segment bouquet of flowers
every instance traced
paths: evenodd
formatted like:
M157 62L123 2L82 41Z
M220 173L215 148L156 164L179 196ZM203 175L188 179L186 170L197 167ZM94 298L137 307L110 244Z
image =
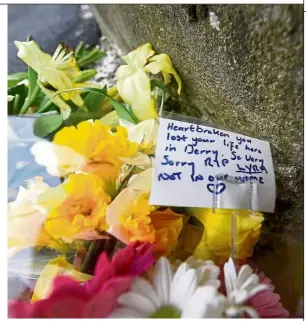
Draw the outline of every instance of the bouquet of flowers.
M54 255L41 271L33 289L24 295L9 302L9 317L49 318L114 318L122 317L137 318L274 317L287 317L288 313L282 306L269 278L245 264L259 238L264 217L259 211L249 215L249 210L239 210L236 215L235 256L231 258L231 210L202 208L174 208L148 205L154 166L154 157L160 111L165 110L179 111L184 105L179 97L182 89L181 80L167 54L156 54L149 42L121 58L126 62L116 72L117 85L110 88L90 81L96 70L84 68L104 56L98 48L90 49L81 45L73 52L61 44L52 56L42 51L33 39L26 42L14 42L18 48L18 57L28 65L28 73L9 75L8 104L9 115L34 115L33 132L38 139L30 148L36 164L44 167L50 176L58 178L56 185L51 187L41 176L28 177L24 186L20 186L16 199L8 204L8 234L9 258L13 259L29 247L38 253L48 250Z

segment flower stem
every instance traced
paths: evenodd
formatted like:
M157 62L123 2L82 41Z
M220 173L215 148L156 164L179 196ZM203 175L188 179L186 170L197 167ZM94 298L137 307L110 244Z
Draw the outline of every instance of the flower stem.
M39 85L36 85L31 96L27 98L24 104L21 109L20 113L18 114L22 115L26 114L26 113L31 106L40 90L40 89Z
M87 254L83 263L81 267L81 271L82 273L93 274L95 266L101 253L104 252L110 257L111 257L116 246L116 238L109 234L105 232L109 238L107 239L96 240L92 241L89 247Z

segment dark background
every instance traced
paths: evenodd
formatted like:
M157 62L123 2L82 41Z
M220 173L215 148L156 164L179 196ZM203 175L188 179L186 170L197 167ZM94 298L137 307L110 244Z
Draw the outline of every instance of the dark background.
M45 5L29 4L25 5L8 5L8 73L26 71L27 67L17 56L17 50L13 40L26 41L28 35L32 36L43 50L53 55L53 53L59 43L64 42L69 48L76 47L81 40L86 44L94 45L98 44L101 34L97 24L88 7L89 6L56 4L52 5Z

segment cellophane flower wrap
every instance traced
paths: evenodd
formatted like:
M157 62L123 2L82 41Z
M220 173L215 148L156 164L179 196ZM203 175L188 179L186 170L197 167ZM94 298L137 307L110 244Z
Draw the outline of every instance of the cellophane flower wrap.
M34 40L24 42L16 41L18 57L28 65L28 72L20 78L9 74L8 104L9 120L9 184L8 217L9 295L8 314L10 318L150 318L287 317L288 313L283 307L268 277L245 264L253 256L253 249L260 237L264 215L258 211L250 215L247 210L237 211L236 250L232 258L230 210L213 211L209 208L175 208L149 205L154 165L154 156L161 110L170 111L181 102L182 81L169 56L164 53L156 53L148 42L123 57L123 63L116 72L117 85L108 88L90 81L96 71L86 67L104 56L103 52L80 45L74 52L61 44L52 56L44 52Z

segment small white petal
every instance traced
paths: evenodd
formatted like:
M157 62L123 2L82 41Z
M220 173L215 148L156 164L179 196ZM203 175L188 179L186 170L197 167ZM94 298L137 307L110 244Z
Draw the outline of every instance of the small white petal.
M184 274L188 271L189 267L189 266L186 262L181 264L180 265L177 270L174 276L172 281L172 285L176 284ZM171 287L171 292L173 291Z
M145 318L146 316L132 309L127 308L123 307L118 307L120 308L116 308L106 317L109 318Z
M218 267L214 265L205 265L198 268L197 267L197 271L199 278L199 285L204 286L202 285L206 285L209 280L215 280L218 278L220 271L219 267Z
M227 295L233 291L235 287L235 285L237 281L237 275L235 266L233 261L231 257L227 263L225 263L223 270L224 268L224 275L226 290Z
M242 308L241 306L241 310L247 314L252 318L259 318L259 316L255 309L247 306L243 306Z
M173 274L171 265L170 264L167 258L163 257L161 257L157 262L154 268L153 283L153 285L160 299L161 304L165 304L169 303L170 293L170 288Z
M156 310L154 303L149 299L147 297L135 292L129 292L121 295L118 299L118 303L126 307L136 311L147 317L148 317L153 314Z
M188 302L194 293L198 284L198 280L196 270L192 269L190 269L179 278L174 279L171 288L170 300L171 304L175 306L180 309L183 309L184 305Z
M253 271L252 270L248 265L243 265L240 269L238 274L238 278L236 283L237 287L238 288L242 288L244 283L251 277Z
M153 302L156 308L160 307L160 304L158 296L150 283L144 279L140 277L136 277L133 281L133 282L130 289L131 291L136 292L145 296Z
M249 296L247 291L242 289L237 289L228 294L228 300L233 304L242 304L247 300Z
M205 286L203 287L199 287L195 292L186 305L182 313L181 318L216 318L221 317L224 310L225 304L225 298L223 295L219 294L216 288L211 286Z

